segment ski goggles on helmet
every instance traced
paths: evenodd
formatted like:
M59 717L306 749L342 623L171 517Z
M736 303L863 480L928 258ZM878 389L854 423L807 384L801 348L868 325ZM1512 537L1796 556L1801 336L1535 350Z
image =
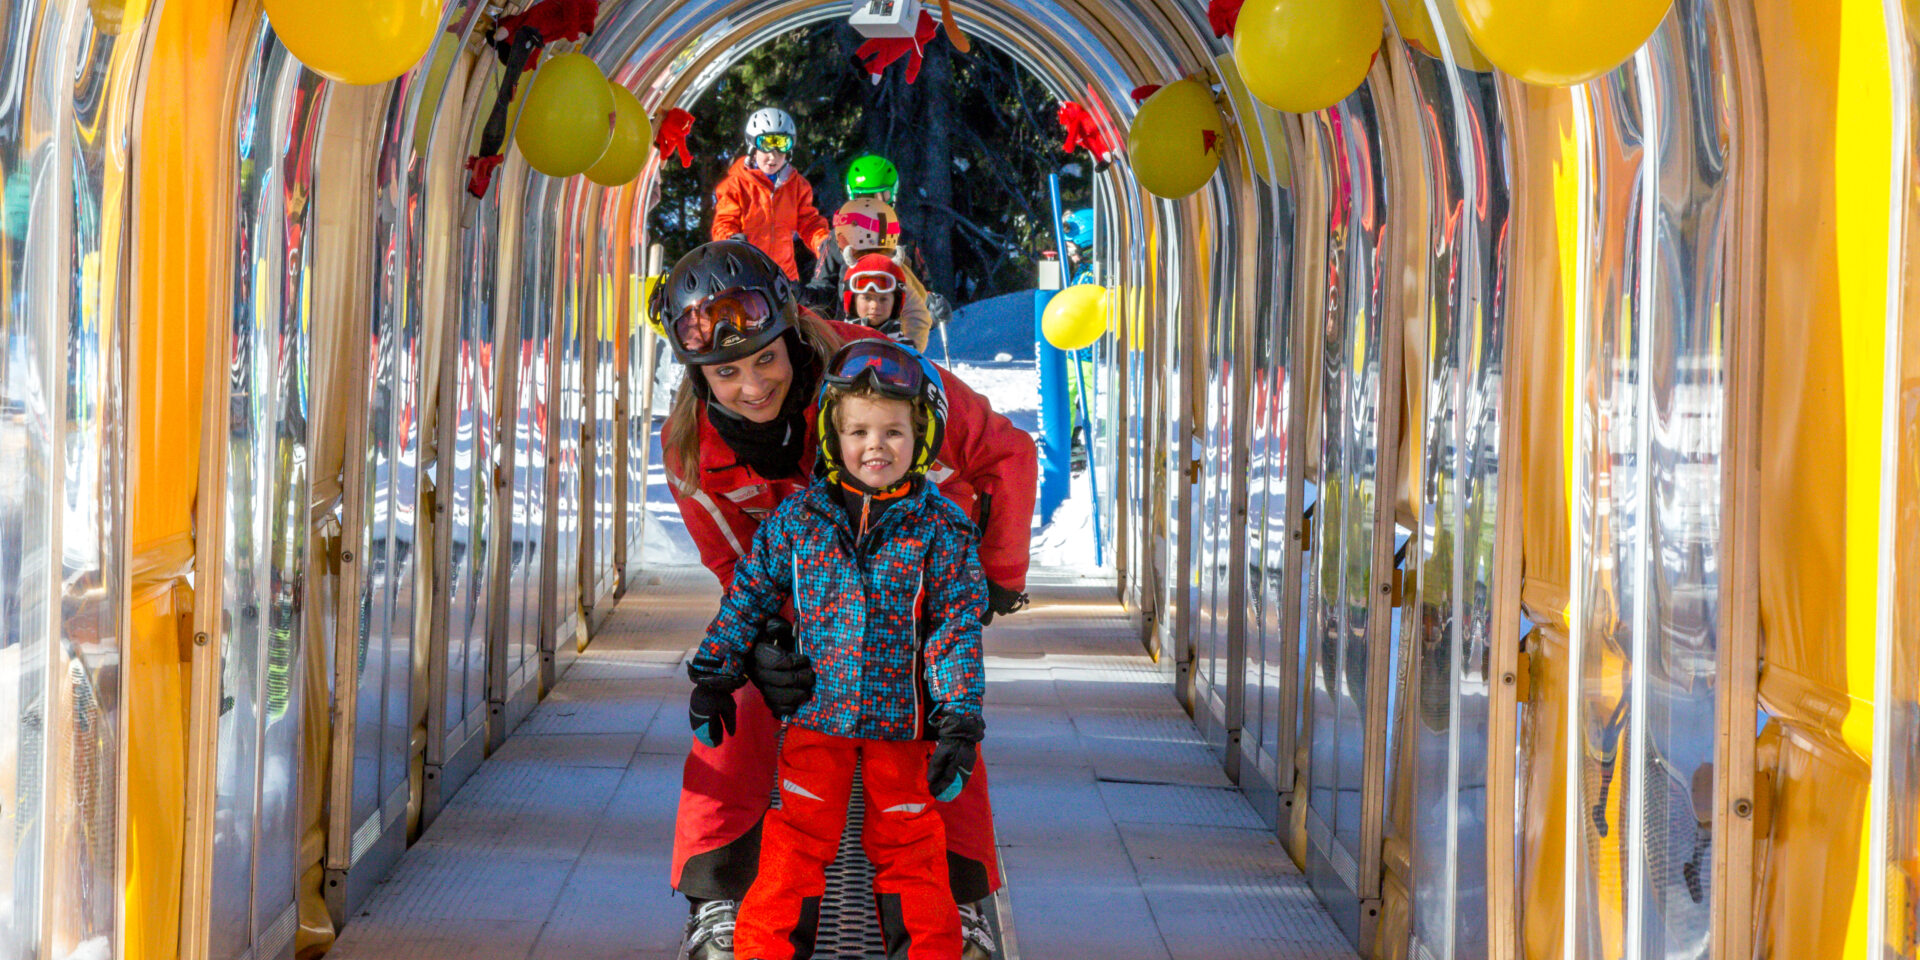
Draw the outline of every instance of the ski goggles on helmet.
M765 133L756 136L752 142L757 149L773 152L784 153L790 152L793 145L793 137L787 134L777 133Z
M822 375L825 382L839 386L852 387L864 378L880 393L906 400L920 398L926 383L925 373L918 359L892 340L864 339L848 343L836 356L834 365Z
M879 270L863 270L850 275L848 279L848 289L855 293L872 293L883 294L896 292L899 285L898 279L889 271Z
M773 324L779 316L765 295L758 290L736 289L721 292L687 308L672 321L671 330L683 349L689 353L704 353L716 345L726 346L729 337L744 339L765 330Z

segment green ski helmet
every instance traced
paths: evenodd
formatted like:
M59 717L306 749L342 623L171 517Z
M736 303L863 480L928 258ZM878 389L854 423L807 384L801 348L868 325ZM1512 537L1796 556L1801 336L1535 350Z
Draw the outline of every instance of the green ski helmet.
M848 168L846 179L846 188L849 198L875 194L892 194L896 190L899 178L897 168L884 157L870 154L855 159Z

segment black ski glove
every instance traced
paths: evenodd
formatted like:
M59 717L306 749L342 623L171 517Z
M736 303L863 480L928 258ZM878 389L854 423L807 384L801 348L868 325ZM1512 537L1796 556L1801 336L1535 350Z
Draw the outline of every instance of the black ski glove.
M774 717L782 719L792 716L812 697L816 678L809 656L795 651L795 640L792 625L785 620L777 617L767 621L747 663L748 676L761 693Z
M988 602L987 609L981 617L982 625L990 625L996 615L1009 615L1020 611L1028 605L1029 599L1027 595L1004 587L988 580Z
M716 748L736 730L736 709L733 694L744 682L744 678L727 678L698 671L690 666L689 674L695 685L690 699L689 718L695 737L707 747Z
M940 802L951 802L961 794L977 763L977 744L984 736L984 719L980 715L955 713L942 706L929 721L938 739L929 761L927 779L930 793Z

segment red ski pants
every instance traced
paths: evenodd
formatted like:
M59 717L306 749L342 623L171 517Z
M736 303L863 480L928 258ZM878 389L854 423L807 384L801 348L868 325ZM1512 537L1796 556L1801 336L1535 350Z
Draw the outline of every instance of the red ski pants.
M754 880L760 860L761 822L770 805L779 743L779 725L758 692L750 683L736 692L736 730L713 749L693 740L684 766L682 790L677 811L672 871L672 886L687 897L741 900ZM958 799L936 806L944 825L952 895L960 903L977 902L1000 886L984 753Z
M827 866L835 859L845 824L856 760L860 762L864 793L863 848L875 868L873 887L890 960L959 960L962 947L959 917L949 888L944 827L925 780L932 742L852 739L789 726L779 760L782 806L766 816L759 873L739 908L735 937L736 955L745 960L793 960L802 945L810 949L816 931Z

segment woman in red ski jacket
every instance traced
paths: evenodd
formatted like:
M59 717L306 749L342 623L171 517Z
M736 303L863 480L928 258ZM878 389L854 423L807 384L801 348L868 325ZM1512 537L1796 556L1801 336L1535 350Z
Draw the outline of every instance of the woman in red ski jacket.
M798 307L795 288L779 265L750 243L719 241L700 246L677 262L651 304L687 374L660 434L670 489L705 564L727 588L759 527L786 498L808 487L813 469L816 412L811 403L826 359L848 339L883 336L860 325L826 321ZM715 748L691 744L676 821L672 883L693 905L685 944L690 960L731 957L734 912L758 871L759 825L769 806L781 716L790 715L812 694L811 666L776 647L783 625L775 621L747 664L752 683L737 691L736 728ZM1038 459L1032 440L951 373L942 371L949 403L945 443L927 476L982 529L980 560L989 587L988 619L1023 607ZM955 801L940 808L948 840L950 877L970 958L993 955L994 946L979 904L999 886L984 764Z

